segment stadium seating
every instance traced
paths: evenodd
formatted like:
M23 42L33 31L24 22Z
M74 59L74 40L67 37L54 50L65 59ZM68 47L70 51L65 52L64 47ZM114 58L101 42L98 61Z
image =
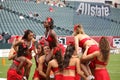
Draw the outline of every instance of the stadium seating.
M26 29L31 29L37 35L43 35L44 33L44 29L42 24L40 23L45 20L45 18L49 16L53 18L55 23L56 27L54 28L57 34L60 35L72 35L73 25L77 23L81 23L84 26L85 30L86 33L92 36L99 36L103 35L108 36L119 36L120 34L119 29L120 31L120 18L119 13L120 15L120 9L112 8L110 8L111 11L110 16L106 17L102 17L85 15L79 15L75 12L76 8L79 4L80 3L70 2L66 2L70 4L68 5L67 6L62 8L60 7L46 5L42 3L38 4L35 3L34 0L28 1L30 2L26 2L23 0L6 0L3 2L0 3L4 6L3 10L1 10L0 14L2 15L0 21L1 26L0 33L6 31L12 35L23 35L23 31ZM53 8L53 12L49 12L49 8L51 7ZM34 14L38 14L40 16L36 17L35 17ZM18 17L23 16L24 18L25 19L21 19ZM32 13L33 17L30 17L30 13L31 15ZM91 3L94 4L96 3Z

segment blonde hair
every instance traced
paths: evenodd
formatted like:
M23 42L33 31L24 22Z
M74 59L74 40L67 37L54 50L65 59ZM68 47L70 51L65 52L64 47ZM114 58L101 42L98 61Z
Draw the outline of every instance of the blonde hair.
M85 33L82 25L80 24L75 24L74 29L73 36L76 36L78 34L84 34Z

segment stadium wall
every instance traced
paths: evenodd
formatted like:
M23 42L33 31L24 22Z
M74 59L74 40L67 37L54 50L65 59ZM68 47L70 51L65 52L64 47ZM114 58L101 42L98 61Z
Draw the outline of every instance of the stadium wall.
M110 43L111 47L114 47L119 48L120 46L119 47L120 43L120 36L105 36L108 40ZM59 42L65 45L67 45L69 42L74 40L73 36L58 36L58 38ZM91 36L91 38L92 38L98 42L99 42L99 41L102 36ZM11 37L8 41L8 43L12 44L13 41L16 36L17 35L15 35L11 36ZM41 38L41 36L36 36L36 41L39 41ZM2 36L0 36L0 40L2 40Z
M116 53L114 54L119 53L120 53L120 36L106 36L106 37L110 43L111 47L111 53ZM58 39L60 43L64 44L65 48L66 46L67 45L68 45L70 41L74 41L74 37L72 36L58 36ZM10 49L1 49L0 47L0 57L8 57L8 56ZM92 38L98 42L99 42L99 41L102 36L91 36L91 38ZM15 36L13 36L9 39L8 43L11 44L12 44L13 40L14 40ZM39 41L41 38L41 36L36 36L36 40ZM2 39L1 37L0 39ZM4 44L3 43L3 45L4 45ZM33 53L33 55L34 55L34 54Z

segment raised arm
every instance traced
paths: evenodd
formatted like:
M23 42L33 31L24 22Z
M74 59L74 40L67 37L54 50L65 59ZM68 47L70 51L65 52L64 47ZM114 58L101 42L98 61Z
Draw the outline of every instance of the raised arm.
M20 41L15 41L17 42L13 43L13 48L16 52L17 50L17 46L22 43L24 43L24 40L18 40Z
M15 38L13 42L8 56L8 60L10 60L14 59L16 55L17 47L14 46L14 44L16 44L16 42L21 40L21 37L17 38ZM13 49L13 45L14 47Z
M75 43L75 49L78 55L79 53L79 40L77 36L74 37Z
M83 62L84 61L90 61L91 60L99 55L99 51L95 51L94 53L87 55L87 54L89 47L90 46L87 46L81 58Z
M8 60L11 60L15 58L17 54L16 53L13 47L11 47L8 57Z

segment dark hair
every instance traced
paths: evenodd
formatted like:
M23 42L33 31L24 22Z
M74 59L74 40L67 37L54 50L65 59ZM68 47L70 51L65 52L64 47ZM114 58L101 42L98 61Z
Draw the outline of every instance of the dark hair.
M48 22L50 26L50 29L53 29L54 27L54 21L51 17L47 17L46 19Z
M54 58L55 59L57 60L59 70L62 71L63 69L63 59L61 49L59 47L55 47L54 52L53 50Z
M26 45L23 43L18 46L17 57L24 56L27 54L26 52L28 49L27 45Z
M99 42L100 52L101 52L103 56L103 60L106 61L108 60L108 56L110 51L110 46L108 40L104 37L102 37Z
M67 46L66 51L64 57L63 63L64 67L65 68L69 66L70 59L72 56L75 50L75 46L71 44Z
M34 33L32 31L28 29L29 30L24 31L24 35L23 35L22 39L26 39L27 40L28 39L28 35L31 33Z

